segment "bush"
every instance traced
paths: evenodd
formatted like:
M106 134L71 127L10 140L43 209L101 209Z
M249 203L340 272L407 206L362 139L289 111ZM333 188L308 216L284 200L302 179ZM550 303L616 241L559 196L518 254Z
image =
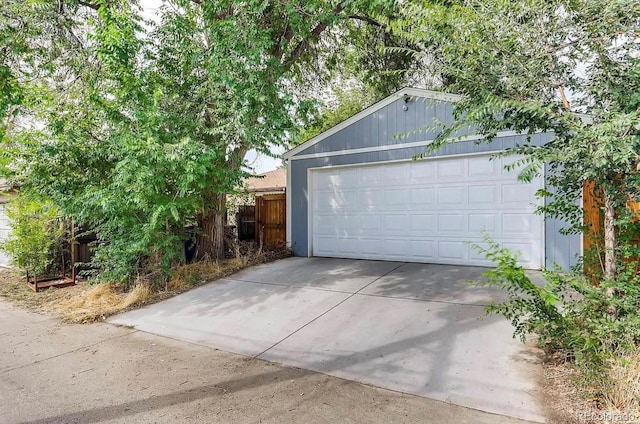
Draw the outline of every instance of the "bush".
M57 255L56 254L63 231L58 220L58 210L48 201L41 199L34 199L24 196L18 196L7 203L6 212L11 224L12 230L6 241L1 244L0 248L8 253L12 260L12 264L26 270L31 274L40 275L49 272Z
M543 270L543 276L546 281L545 285L535 285L517 261L517 255L487 239L487 247L473 246L496 264L496 268L485 272L485 279L477 284L501 288L507 292L507 301L489 304L486 310L488 314L500 314L509 319L514 327L514 336L524 341L529 335L535 335L540 345L550 352L560 352L575 363L582 376L592 382L605 375L610 364L635 352L640 340L640 316L637 312L640 305L640 281L635 272L623 270L614 281L603 280L597 285L578 272L568 273L557 270ZM630 263L626 267L635 269L635 263Z

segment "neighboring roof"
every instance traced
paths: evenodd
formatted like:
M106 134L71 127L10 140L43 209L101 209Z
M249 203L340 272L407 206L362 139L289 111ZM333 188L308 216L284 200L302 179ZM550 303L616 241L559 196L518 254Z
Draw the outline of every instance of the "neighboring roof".
M286 169L282 168L247 178L245 181L245 185L250 193L251 192L285 191L286 183Z
M308 148L338 132L345 128L379 110L399 99L405 96L418 97L436 100L452 102L459 101L463 97L459 95L434 91L430 90L406 87L372 105L342 122L337 125L284 153L282 157L287 159Z

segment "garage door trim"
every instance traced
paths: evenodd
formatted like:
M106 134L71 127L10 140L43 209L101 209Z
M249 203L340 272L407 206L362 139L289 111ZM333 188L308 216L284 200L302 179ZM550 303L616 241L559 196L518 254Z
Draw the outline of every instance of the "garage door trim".
M354 168L371 167L421 161L433 161L460 158L470 158L480 156L490 156L500 153L500 151L490 151L488 152L481 152L457 154L428 157L417 160L409 159L392 160L336 165L330 165L315 167L311 167L307 169L307 191L308 195L307 204L307 227L308 257L314 257L313 234L313 207L314 203L313 194L313 184L316 171L325 171L329 169L337 169ZM545 218L542 214L540 229L540 256L537 261L542 268L545 264L546 251ZM543 185L546 180L545 171L545 167L542 167L540 178Z

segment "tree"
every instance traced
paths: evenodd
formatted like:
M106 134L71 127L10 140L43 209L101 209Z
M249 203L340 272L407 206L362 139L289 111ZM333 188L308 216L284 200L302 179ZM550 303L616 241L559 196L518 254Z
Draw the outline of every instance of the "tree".
M296 124L295 109L306 107L299 94L287 88L310 68L326 65L319 75L331 73L331 65L345 46L361 38L354 27L363 32L362 24L381 26L368 16L375 14L392 16L396 8L393 2L343 2L311 1L267 2L254 5L230 0L217 2L177 2L182 7L175 11L165 10L162 23L154 34L154 76L163 93L164 124L167 134L187 136L217 150L216 171L202 191L202 207L197 216L201 231L197 244L198 256L217 258L223 252L222 227L226 193L238 184L243 175L240 171L246 152L252 148L268 155L273 146L282 143L285 134L294 130ZM388 41L389 35L378 32L379 41L370 36L369 51ZM324 51L322 42L333 47Z
M347 91L337 91L335 105L328 105L322 110L318 110L316 114L310 117L308 122L299 133L296 134L292 141L292 145L298 145L329 129L359 112L374 103L375 99L373 93L364 89L355 88Z
M2 104L12 104L13 125L4 141L9 176L22 185L24 191L47 197L64 213L96 230L101 240L95 260L107 278L129 278L142 268L161 268L166 275L172 263L180 259L185 224L195 221L198 225L197 248L199 258L218 259L223 253L224 196L244 177L244 156L250 148L269 153L273 145L285 143L299 121L298 111L305 112L308 103L297 89L305 84L305 77L320 65L323 78L346 68L330 65L358 37L356 29L379 24L369 17L376 15L391 17L399 10L395 1L353 1L349 2L311 1L262 2L173 0L166 3L157 25L143 22L136 2L113 0L51 2L32 0L3 2L0 27L11 28L15 36L10 41L25 48L4 47L3 69L9 69L11 83L2 85ZM370 41L381 40L367 46L374 51L394 38L379 32L368 34ZM8 129L9 114L4 112L3 126ZM23 97L11 97L14 90L16 86ZM406 57L406 53L386 55L390 58Z
M541 210L549 216L558 216L569 220L574 231L582 231L582 212L578 204L584 182L593 180L603 192L605 253L604 276L613 280L620 262L615 255L620 250L619 237L629 214L627 205L638 198L640 183L637 171L640 148L640 68L638 43L640 18L640 4L634 1L564 0L481 1L462 1L403 5L405 18L391 23L396 34L407 38L421 49L414 54L430 59L441 82L448 82L446 89L464 95L464 100L456 105L457 124L441 132L436 148L447 142L453 131L464 126L473 126L490 141L501 130L514 130L530 134L553 131L555 137L545 146L537 147L528 143L509 152L527 155L518 165L529 164L521 178L527 179L539 172L545 162L551 167L546 179L558 192L540 192L553 200Z
M44 199L27 199L23 197L11 201L6 209L7 216L12 222L12 231L0 247L11 255L13 265L22 268L36 278L46 274L52 266L52 260L55 255L55 250L59 249L58 243L63 235L61 224L58 220L57 210Z

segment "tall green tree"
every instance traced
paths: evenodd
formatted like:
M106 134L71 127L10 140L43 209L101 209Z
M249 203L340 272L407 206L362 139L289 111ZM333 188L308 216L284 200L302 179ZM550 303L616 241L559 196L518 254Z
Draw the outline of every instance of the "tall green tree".
M537 147L527 143L509 152L527 155L522 162L529 165L522 177L527 179L540 172L544 163L550 164L546 180L558 191L541 193L553 199L543 210L549 217L558 216L567 219L576 231L582 231L582 211L578 205L584 181L592 181L602 188L604 217L604 277L614 279L619 265L620 236L629 220L628 203L638 200L640 181L637 170L640 151L640 69L639 54L640 2L629 0L517 0L461 0L452 2L412 3L403 4L405 18L390 23L395 32L421 47L413 54L429 59L444 88L463 95L465 99L456 105L457 124L443 130L434 149L448 142L453 131L466 126L472 126L490 142L499 130L516 130L524 133L553 132L554 138L545 146Z
M129 276L145 264L167 270L180 256L185 224L196 221L198 257L216 259L223 254L223 224L225 196L244 177L244 156L251 148L268 154L274 145L285 143L300 121L297 114L308 110L306 86L310 73L320 81L351 68L338 66L341 51L351 51L352 62L376 55L380 47L400 41L379 29L382 25L371 16L393 17L399 10L396 1L267 1L263 2L175 0L166 1L157 23L143 22L138 4L127 0L9 1L1 5L0 28L8 29L0 51L5 78L2 87L2 127L6 133L3 149L10 177L21 184L24 192L47 196L63 212L97 230L101 240L96 260L108 276ZM381 55L393 67L410 59L403 53ZM370 25L379 30L366 32L367 46L359 38ZM398 82L382 81L376 83L383 90Z
M201 191L203 207L196 213L200 229L197 248L200 257L218 257L223 249L222 226L226 193L239 183L244 155L251 149L268 154L276 144L281 144L285 134L295 131L297 107L304 106L304 97L290 88L314 67L325 66L320 75L330 76L332 69L330 64L338 60L339 52L344 51L367 33L363 27L380 25L368 17L374 15L393 16L397 8L394 2L382 1L373 2L363 1L340 2L312 1L263 2L254 4L229 0L214 2L181 1L176 9L165 9L162 21L154 35L153 68L155 83L163 89L163 109L167 116L163 119L167 134L187 136L217 151L216 172L210 175L210 180ZM389 42L389 34L378 33L378 40L368 35L370 51Z

